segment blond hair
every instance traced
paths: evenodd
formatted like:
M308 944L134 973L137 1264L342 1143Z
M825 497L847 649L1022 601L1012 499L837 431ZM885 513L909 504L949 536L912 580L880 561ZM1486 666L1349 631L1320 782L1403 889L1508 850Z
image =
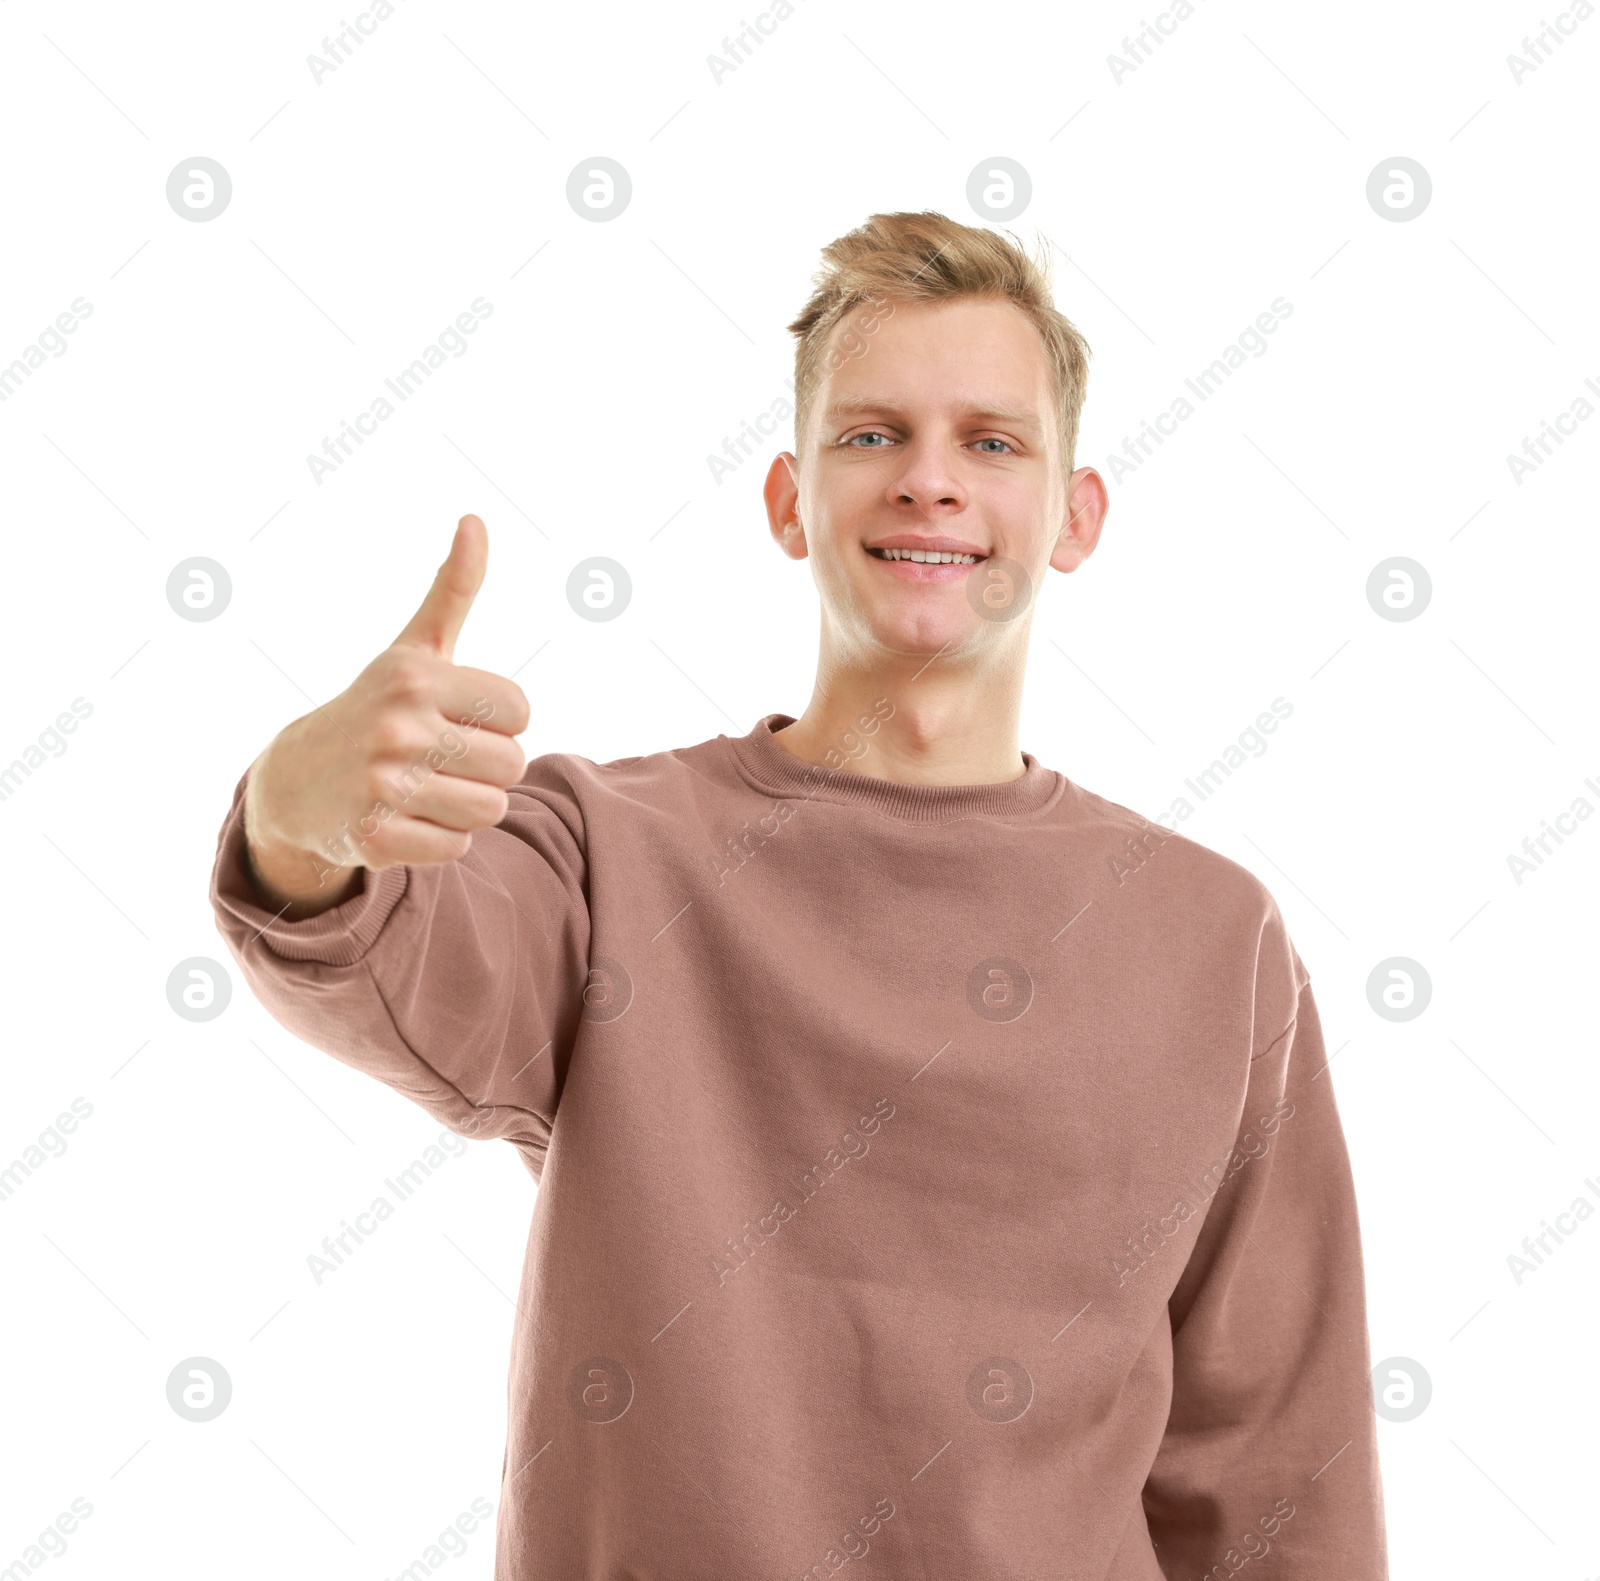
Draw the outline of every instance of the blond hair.
M826 368L830 338L843 319L862 303L943 301L968 296L1011 302L1027 316L1042 338L1052 379L1066 473L1073 471L1081 410L1086 393L1089 347L1080 332L1054 305L1046 251L1036 263L1012 240L991 230L964 225L934 211L873 214L863 225L825 246L808 303L787 329L796 336L795 415L797 449Z

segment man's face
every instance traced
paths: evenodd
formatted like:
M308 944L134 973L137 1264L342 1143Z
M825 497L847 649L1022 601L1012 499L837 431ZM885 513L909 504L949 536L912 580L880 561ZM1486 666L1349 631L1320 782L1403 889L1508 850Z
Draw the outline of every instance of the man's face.
M774 462L765 490L773 534L792 557L810 557L830 636L859 658L871 649L948 655L1024 631L1048 566L1070 572L1093 550L1105 504L1104 485L1090 468L1065 477L1049 367L1040 335L1020 310L1006 302L965 298L943 302L862 304L835 329L799 458L786 453ZM920 548L978 556L933 564L892 557L887 550ZM1025 576L1027 608L1013 619L1003 619L1008 593L1020 585Z

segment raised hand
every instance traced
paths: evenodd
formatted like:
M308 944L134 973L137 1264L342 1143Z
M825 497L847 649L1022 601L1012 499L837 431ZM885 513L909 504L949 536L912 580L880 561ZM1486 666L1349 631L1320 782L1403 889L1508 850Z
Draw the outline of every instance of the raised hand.
M510 806L504 789L520 780L527 760L514 738L530 723L529 703L519 685L494 673L454 664L454 647L488 568L487 532L479 517L461 517L450 550L420 606L396 639L368 665L342 694L281 730L253 765L246 791L245 828L250 865L260 888L280 906L289 901L291 919L318 914L347 897L360 885L358 869L454 861L469 850L473 831L500 823Z

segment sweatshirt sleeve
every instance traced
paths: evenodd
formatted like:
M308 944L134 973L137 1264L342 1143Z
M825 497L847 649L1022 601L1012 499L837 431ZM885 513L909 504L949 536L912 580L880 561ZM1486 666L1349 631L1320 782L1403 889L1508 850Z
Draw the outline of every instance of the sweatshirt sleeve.
M1146 1514L1159 1563L1169 1581L1225 1578L1270 1551L1272 1581L1381 1581L1388 1576L1384 1514L1372 1400L1363 1267L1353 1182L1316 1006L1305 968L1284 940L1299 986L1278 991L1295 1007L1291 1021L1252 1057L1237 1139L1188 1263L1168 1303L1173 1353L1172 1403L1168 1424L1143 1492Z
M243 816L249 770L240 778L220 835L209 889L216 925L253 993L272 1016L304 1041L385 1083L464 1137L511 1140L536 1179L540 1174L588 978L589 919L583 814L564 776L549 757L530 761L521 783L508 789L510 809L500 824L475 832L469 852L454 863L362 869L361 887L343 903L317 916L291 922L274 917L247 868Z

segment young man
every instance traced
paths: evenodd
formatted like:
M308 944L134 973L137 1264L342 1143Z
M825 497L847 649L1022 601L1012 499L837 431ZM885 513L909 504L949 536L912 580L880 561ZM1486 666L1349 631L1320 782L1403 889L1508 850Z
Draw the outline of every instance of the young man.
M306 1041L391 1085L460 1135L510 1140L539 1184L513 1346L496 1578L822 1577L854 1559L881 1578L1225 1578L1270 1552L1273 1581L1386 1576L1359 1235L1351 1175L1308 976L1268 890L1235 863L1088 791L1019 749L1018 721L1032 608L1049 570L1074 571L1094 549L1108 505L1101 477L1072 464L1088 354L1036 265L1004 238L929 214L887 214L832 243L797 333L796 450L774 461L764 490L772 534L787 555L810 561L823 612L816 688L802 716L769 713L748 734L605 764L518 749L531 707L513 682L452 663L454 643L487 567L485 527L465 516L430 592L404 632L341 696L285 728L238 783L212 881L217 922L260 1001Z

